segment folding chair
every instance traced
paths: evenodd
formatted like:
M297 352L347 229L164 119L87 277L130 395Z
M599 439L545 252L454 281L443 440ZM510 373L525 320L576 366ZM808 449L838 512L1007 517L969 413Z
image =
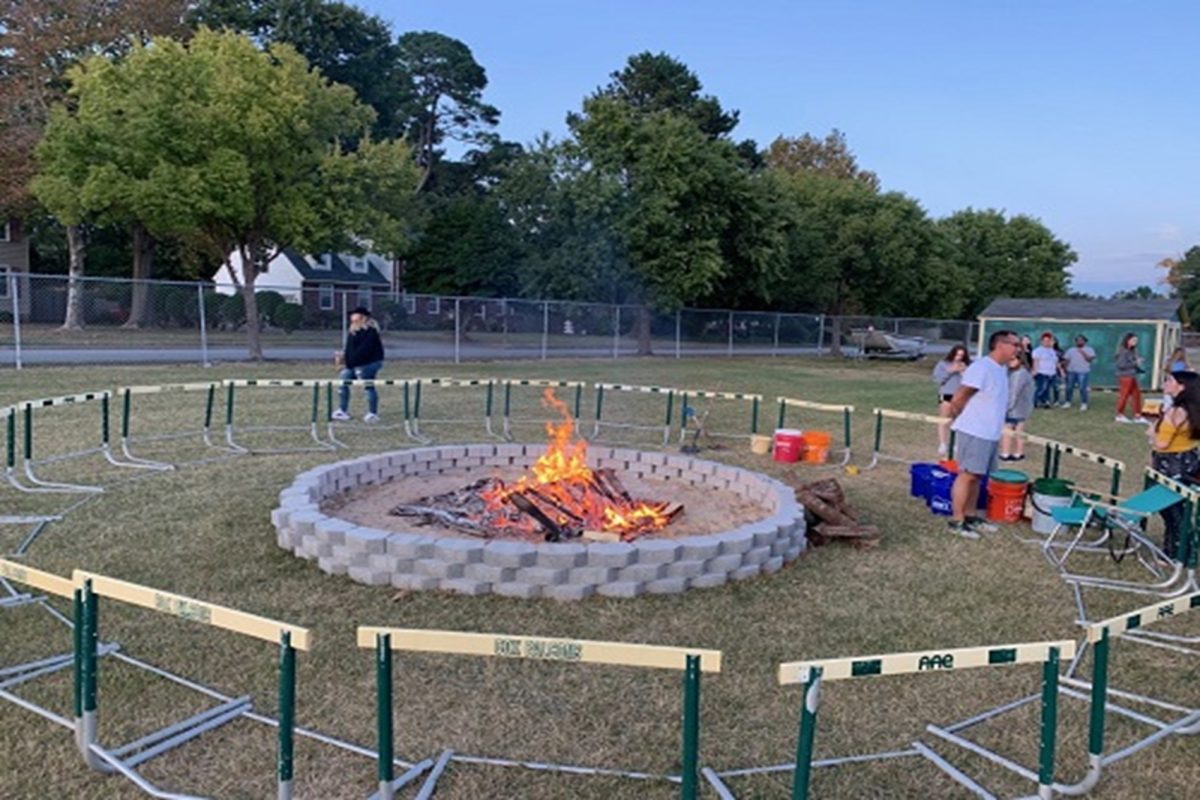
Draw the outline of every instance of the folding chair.
M1185 512L1183 529L1180 533L1180 547L1190 535L1190 505L1185 497L1162 485L1155 485L1116 504L1101 502L1099 493L1076 491L1071 506L1050 510L1057 526L1042 545L1044 555L1060 572L1063 579L1084 586L1150 594L1169 595L1185 591L1190 581L1176 587L1184 573L1183 559L1170 557L1145 534L1145 524L1152 516L1181 503L1187 503L1189 512ZM1139 562L1157 581L1148 583L1068 572L1065 561L1076 552L1108 552L1117 563L1129 554L1133 554ZM1066 544L1056 541L1061 531L1076 528L1075 536ZM1099 537L1088 541L1083 540L1089 529L1101 531ZM1162 564L1170 564L1172 568L1169 573ZM1125 541L1118 543L1122 535Z

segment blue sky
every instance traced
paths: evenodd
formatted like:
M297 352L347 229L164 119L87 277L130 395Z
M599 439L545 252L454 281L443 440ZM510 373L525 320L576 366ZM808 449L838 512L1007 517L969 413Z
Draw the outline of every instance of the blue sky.
M358 5L390 21L394 31L435 30L465 41L489 75L486 99L502 111L500 134L527 143L543 131L565 135L564 116L637 51L667 52L687 64L726 108L741 111L735 138L754 138L763 147L778 135L824 134L836 126L845 133L862 166L878 173L886 189L904 191L937 217L971 206L1036 216L1078 252L1073 285L1084 291L1105 293L1158 281L1156 262L1200 243L1200 53L1195 46L1200 13L1198 0L1092 0L896 0L892 2L653 0L414 2L357 0Z

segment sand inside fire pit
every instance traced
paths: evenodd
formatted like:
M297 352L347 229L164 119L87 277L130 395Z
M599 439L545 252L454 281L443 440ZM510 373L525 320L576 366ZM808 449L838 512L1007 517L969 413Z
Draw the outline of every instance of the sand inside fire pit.
M438 524L415 526L415 520L391 515L389 511L399 504L415 502L423 498L461 489L482 477L496 476L508 482L514 481L526 471L520 467L507 470L465 470L398 480L341 495L324 503L321 509L326 513L366 527L396 532L416 530L433 534L462 537L467 535ZM631 495L639 500L680 502L685 506L684 513L661 532L643 534L638 538L691 536L722 532L762 519L773 512L733 492L693 486L688 483L646 480L632 475L622 475L620 479ZM494 538L508 538L520 535L501 534Z

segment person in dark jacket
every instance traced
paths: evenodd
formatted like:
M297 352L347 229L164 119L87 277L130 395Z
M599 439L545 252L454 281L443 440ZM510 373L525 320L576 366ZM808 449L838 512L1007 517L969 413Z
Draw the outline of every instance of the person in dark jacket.
M342 382L353 380L373 380L383 365L384 351L377 323L371 318L370 311L364 307L358 307L349 313L349 331L344 350L334 356L340 368L339 378ZM369 384L365 386L368 409L362 420L369 423L378 421L378 393L373 385ZM350 386L344 382L339 390L339 408L331 414L334 420L350 420L348 412L350 396Z

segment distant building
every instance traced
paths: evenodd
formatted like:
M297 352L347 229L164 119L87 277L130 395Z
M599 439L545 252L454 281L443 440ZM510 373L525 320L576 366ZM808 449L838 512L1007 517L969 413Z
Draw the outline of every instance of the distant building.
M1057 337L1062 348L1070 348L1076 335L1083 334L1098 355L1092 366L1092 385L1115 386L1115 354L1121 340L1127 332L1135 334L1139 339L1138 351L1145 359L1145 373L1141 375L1142 387L1155 389L1161 386L1164 363L1174 349L1180 345L1182 332L1181 301L1176 299L1122 300L1107 300L1064 298L1044 298L1018 299L1006 298L993 301L980 315L979 353L985 352L987 339L994 331L1007 328L1031 337L1036 348L1043 332L1048 331Z
M276 291L289 302L302 305L308 319L325 314L337 314L361 305L372 310L381 299L398 297L397 268L393 262L371 252L360 256L347 253L328 253L317 256L302 256L291 250L284 250L275 256L255 280L256 291ZM232 253L228 264L219 269L213 279L218 293L235 294L243 274L240 254Z
M0 218L0 318L6 318L13 313L13 293L15 289L19 305L18 313L22 319L27 319L29 315L31 293L29 285L29 242L25 234L22 222L14 218Z

